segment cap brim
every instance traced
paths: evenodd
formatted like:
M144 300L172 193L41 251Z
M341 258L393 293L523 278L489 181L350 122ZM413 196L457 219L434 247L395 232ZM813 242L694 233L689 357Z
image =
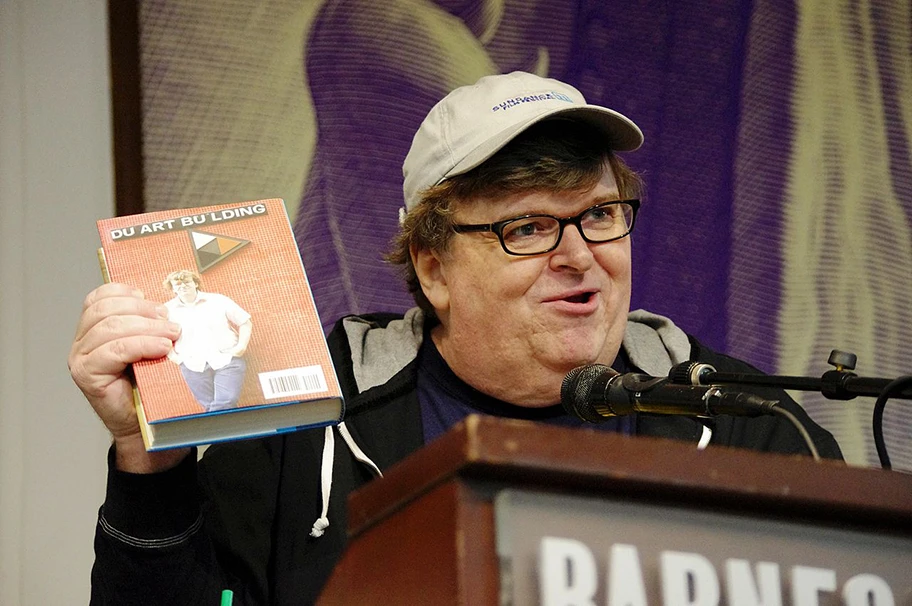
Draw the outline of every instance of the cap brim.
M555 117L570 118L587 123L597 128L606 136L608 148L614 151L633 151L642 145L644 138L642 133L635 123L618 112L597 105L580 105L571 107L554 109L531 117L524 121L514 124L490 137L466 156L442 177L441 181L467 172L483 163L528 128L544 120Z

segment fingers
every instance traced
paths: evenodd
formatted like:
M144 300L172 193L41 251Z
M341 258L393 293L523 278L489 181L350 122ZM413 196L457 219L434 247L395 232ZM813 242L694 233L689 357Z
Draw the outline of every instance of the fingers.
M153 301L147 301L141 292L127 285L110 283L93 290L85 299L68 359L68 364L73 380L82 391L95 411L115 438L127 436L139 435L139 426L133 406L132 384L125 371L129 365L140 360L161 358L172 350L173 343L180 335L179 326L167 320L167 307Z
M83 302L83 311L85 311L103 299L115 297L130 297L140 299L144 299L144 293L140 290L128 285L120 283L112 282L100 286L89 293L85 298Z
M95 290L86 297L68 362L73 377L77 384L86 394L95 393L121 375L128 364L141 360L158 358L167 354L180 333L179 326L167 320L167 309L162 305L142 298L142 293L123 284L107 284Z
M76 336L77 340L82 338L100 322L115 316L136 316L154 319L162 319L167 317L167 311L163 306L153 301L145 300L142 292L129 286L122 284L111 283L102 286L89 293L83 303L83 312L77 325Z
M135 338L140 337L156 338L167 342L169 349L172 342L180 336L180 329L178 325L162 318L151 318L133 313L127 310L123 312L101 317L80 337L75 340L73 346L73 353L86 354L101 348L127 363L131 363L144 358L136 356L149 349L150 344L144 340L138 348ZM166 351L153 356L158 357L168 352Z
M144 335L131 335L106 341L97 346L84 351L77 349L70 356L70 371L78 386L88 393L96 394L114 380L123 374L128 365L144 359L155 359L163 357L171 350L172 344L171 340L163 337Z

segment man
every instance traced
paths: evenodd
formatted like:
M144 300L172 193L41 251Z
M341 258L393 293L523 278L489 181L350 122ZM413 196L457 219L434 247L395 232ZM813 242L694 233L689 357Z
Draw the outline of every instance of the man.
M663 375L676 363L695 358L725 371L750 370L748 365L705 349L666 319L644 312L628 313L631 277L630 238L638 208L639 180L614 153L638 148L643 135L629 119L608 109L587 105L578 91L562 83L523 73L483 78L476 85L455 90L434 107L419 129L404 164L405 208L401 211L402 229L389 259L402 265L419 307L404 314L343 318L328 339L347 404L346 422L337 430L307 431L209 448L200 466L187 450L146 454L129 403L125 366L133 361L165 355L179 332L163 311L122 285L105 285L88 295L69 362L75 380L112 433L108 493L99 517L93 585L93 603L203 603L228 586L250 603L301 604L314 600L344 548L346 494L474 412L573 426L583 425L559 406L561 381L571 369L590 363L610 364L617 370ZM602 430L791 453L808 452L796 429L776 417L748 418L717 417L713 428L686 417L639 415L596 426ZM781 392L774 395L805 423L825 457L841 457L836 441ZM332 472L331 492L320 476L323 468ZM341 436L351 452L335 448L335 435Z
M180 326L180 335L167 357L179 366L181 373L191 392L207 413L235 408L240 397L246 371L245 355L252 332L251 315L227 296L200 291L201 277L190 270L177 270L169 274L162 284L174 293L174 298L165 303L169 320Z

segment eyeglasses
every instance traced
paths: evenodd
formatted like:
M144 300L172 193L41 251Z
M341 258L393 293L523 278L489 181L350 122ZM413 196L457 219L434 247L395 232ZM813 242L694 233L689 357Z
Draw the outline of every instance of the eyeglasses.
M632 230L640 202L638 198L597 204L572 217L560 218L544 214L526 215L487 224L457 224L452 227L456 233L492 232L497 235L504 251L512 255L523 256L547 253L555 249L560 243L565 226L575 224L586 243L602 243L620 239L628 235Z

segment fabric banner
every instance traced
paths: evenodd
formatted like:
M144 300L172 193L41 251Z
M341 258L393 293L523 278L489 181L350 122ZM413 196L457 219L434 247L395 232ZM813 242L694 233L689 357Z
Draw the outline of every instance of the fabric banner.
M327 327L345 313L403 310L413 304L396 272L381 259L397 226L402 199L401 163L422 117L448 90L487 74L521 69L561 79L578 87L590 102L607 105L631 117L645 131L645 146L624 159L644 176L648 189L633 238L633 305L669 316L707 345L749 361L767 373L820 376L832 348L857 353L859 375L890 378L912 373L912 58L912 10L908 1L788 0L714 0L699 3L551 0L450 3L421 0L281 0L222 3L215 0L146 0L141 3L140 29L146 210L278 197L287 201L320 314ZM835 433L851 463L878 466L871 436L871 397L846 403L795 393L816 420ZM886 407L885 433L894 468L912 470L912 407L898 399Z

